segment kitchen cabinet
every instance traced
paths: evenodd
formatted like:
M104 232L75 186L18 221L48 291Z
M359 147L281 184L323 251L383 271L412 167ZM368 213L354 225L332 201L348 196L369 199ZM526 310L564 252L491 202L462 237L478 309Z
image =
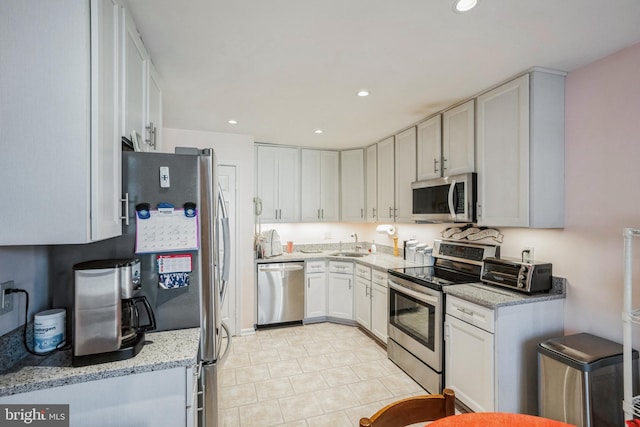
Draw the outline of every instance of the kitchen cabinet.
M372 269L371 307L371 332L386 345L388 337L388 320L389 316L387 275L386 271L383 271Z
M431 118L422 122L417 125L417 157L418 161L417 168L417 181L437 178L441 177L442 171L442 115L439 114Z
M543 228L560 228L564 226L564 91L565 73L536 69L477 97L477 136L478 194L477 213L479 225Z
M395 138L392 136L377 144L377 217L379 222L393 222L395 217L395 169L395 142Z
M194 426L192 419L188 415L197 403L197 399L193 393L194 378L192 368L177 367L174 368L67 385L7 396L0 398L0 404L44 405L70 403L69 426L74 427L110 427L116 425L125 427L150 426Z
M537 414L537 343L553 337L563 336L563 299L549 300L488 308L449 294L446 297L445 322L445 387L453 389L458 399L475 412L489 411Z
M0 2L0 15L10 17L0 28L0 39L13 41L3 45L0 93L5 101L1 107L3 151L0 161L3 178L3 199L10 203L0 211L0 245L28 245L88 243L121 235L121 151L119 113L119 26L120 6L113 0L59 1L35 0L27 2Z
M377 221L378 216L377 205L377 178L378 174L377 169L377 145L374 144L366 148L366 221L373 222Z
M350 320L354 320L354 279L353 262L335 261L329 261L329 268L328 297L328 316L332 318Z
M396 135L395 140L395 191L394 222L405 223L413 223L412 216L413 195L411 185L416 179L416 127L414 126Z
M277 147L265 145L258 145L256 149L256 160L257 168L256 179L257 196L261 201L262 208L260 219L262 223L287 222L295 222L300 220L300 186L299 149L287 147Z
M302 171L301 182L301 221L339 221L339 152L308 149L302 149L300 166Z
M305 322L309 319L318 318L325 319L327 314L327 283L326 260L318 260L316 261L305 261L306 278L305 301Z
M460 105L448 110L444 111L442 115L442 176L447 176L460 174L470 172L475 172L475 100L472 99Z
M364 158L364 149L340 151L340 172L341 195L341 221L360 222L365 220L365 181Z
M122 32L121 55L122 67L121 86L123 103L121 113L121 129L120 134L129 138L133 130L138 133L143 151L157 151L160 146L162 123L162 93L160 80L140 37L134 21L131 16L125 8L121 8Z
M371 314L372 310L371 303L371 267L356 264L355 269L356 282L355 293L355 319L358 324L367 330L371 330Z

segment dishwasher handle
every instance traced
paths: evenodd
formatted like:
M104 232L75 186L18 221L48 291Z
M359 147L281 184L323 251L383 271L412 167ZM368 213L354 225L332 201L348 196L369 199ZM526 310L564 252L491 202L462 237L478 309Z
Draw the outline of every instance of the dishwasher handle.
M296 265L290 265L274 267L268 266L261 266L259 267L259 271L264 272L286 272L293 271L302 270L305 268L301 265Z

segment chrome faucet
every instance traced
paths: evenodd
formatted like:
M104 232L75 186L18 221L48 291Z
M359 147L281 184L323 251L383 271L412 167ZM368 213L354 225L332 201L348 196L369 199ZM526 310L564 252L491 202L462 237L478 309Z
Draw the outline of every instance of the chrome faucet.
M357 253L361 247L358 243L358 236L356 232L352 233L350 237L354 237L355 239L355 252Z

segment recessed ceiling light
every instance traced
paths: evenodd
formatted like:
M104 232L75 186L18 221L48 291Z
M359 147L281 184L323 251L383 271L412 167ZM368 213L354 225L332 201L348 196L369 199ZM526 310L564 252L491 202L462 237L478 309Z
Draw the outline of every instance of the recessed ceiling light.
M234 125L238 123L237 120L233 119L232 119L228 120L229 125L230 124L233 124Z
M323 130L321 129L317 129L313 132L316 134L322 134L323 132Z
M361 97L365 97L369 95L370 94L368 90L361 90L356 94Z
M478 1L479 0L455 0L454 3L454 11L459 13L463 13L468 11L472 9L477 5Z

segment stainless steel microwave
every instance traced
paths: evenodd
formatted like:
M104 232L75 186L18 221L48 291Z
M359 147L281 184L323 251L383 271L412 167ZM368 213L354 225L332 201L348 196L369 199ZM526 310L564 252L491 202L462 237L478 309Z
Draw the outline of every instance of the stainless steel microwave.
M412 185L413 202L412 213L412 219L418 222L476 222L475 212L476 200L477 178L475 173L467 173L411 183Z

